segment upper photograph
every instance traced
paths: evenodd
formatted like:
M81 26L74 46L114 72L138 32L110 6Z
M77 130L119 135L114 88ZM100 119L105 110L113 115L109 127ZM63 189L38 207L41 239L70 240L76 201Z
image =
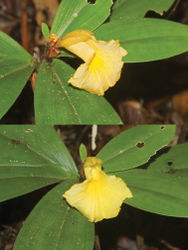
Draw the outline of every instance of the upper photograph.
M70 0L0 0L0 124L7 124L104 124L158 124L156 123L181 125L188 122L188 0L182 0Z

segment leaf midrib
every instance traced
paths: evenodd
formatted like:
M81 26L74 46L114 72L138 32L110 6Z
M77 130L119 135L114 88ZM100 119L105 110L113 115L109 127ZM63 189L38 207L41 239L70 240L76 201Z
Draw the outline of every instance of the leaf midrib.
M110 161L115 158L119 156L119 155L123 155L123 154L128 152L130 150L134 148L135 148L136 145L132 146L123 150L122 149L120 154L120 152L118 152L115 154L110 158L108 158L108 159L103 161L103 163L108 163L106 162ZM144 138L142 138L142 140L146 141L153 136L153 134L149 136L147 136ZM155 135L158 134L157 132ZM162 148L161 146L160 150Z
M24 143L20 140L19 143L20 141L19 145L21 144L25 148L34 153L43 159L44 159L49 162L53 164L55 164L59 163L58 161L56 162L49 158L45 155L40 152L39 152L34 149L28 144ZM11 141L13 139L15 138L12 138L4 134L3 135L1 131L0 134L0 135L7 139Z
M131 187L132 187L139 190L139 191L142 190L149 193L154 193L158 196L159 195L170 197L172 199L174 199L175 196L172 195L168 193L162 193L156 190L150 190L146 188L140 186L136 186L133 184L128 184L128 182L126 182L128 185L131 191ZM188 202L186 200L178 196L178 197L175 198L179 198L177 199L181 200L184 202Z
M70 209L71 209L68 205L64 214L64 217L61 224L60 225L60 229L57 236L57 240L55 245L55 249L53 250L56 250L58 247L59 243L59 239L60 239L63 227L68 217L69 216L67 216L70 211Z
M0 80L1 80L10 75L16 73L20 71L22 71L28 68L32 68L32 65L31 64L27 64L27 65L17 68L16 69L9 72L5 74L3 74L3 78L1 75Z
M58 34L60 38L63 36L63 32L64 34L74 20L76 19L74 16L73 18L69 18L69 23L67 20L66 27L65 26L61 29L59 30ZM77 16L78 16L80 12L81 12L83 8L85 8L88 4L87 0L85 1L85 5L83 5L83 7L79 9L77 9Z
M175 38L179 40L180 39L183 37L183 38L187 38L188 40L188 36L172 36L168 35L170 36L158 36L148 37L135 39L127 40L121 40L120 38L120 43L125 43L138 42L147 40L148 42L148 40L159 39L163 39L168 40L166 39L172 38L174 39Z
M63 90L68 102L72 108L73 112L74 113L76 118L78 122L78 123L82 124L82 122L77 111L75 106L73 102L72 101L71 97L68 93L66 89L65 89L61 80L58 74L55 70L53 66L51 67L52 69L52 71L56 78L59 83L60 86Z

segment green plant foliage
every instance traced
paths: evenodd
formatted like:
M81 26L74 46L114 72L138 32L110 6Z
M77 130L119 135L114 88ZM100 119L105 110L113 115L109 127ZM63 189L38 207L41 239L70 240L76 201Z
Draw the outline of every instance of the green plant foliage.
M168 144L172 138L175 132L175 126L164 126L154 125L150 126L138 126L128 130L115 137L104 147L98 155L104 162L104 170L122 178L127 184L133 194L133 198L125 200L125 203L140 209L159 214L171 216L184 217L188 217L187 209L188 203L188 169L187 162L188 158L187 154L188 150L188 144L179 145L163 151L149 164L147 169L131 169L139 166L147 162L151 156L155 154L157 150ZM144 146L139 148L135 146L138 141L144 142Z
M84 144L81 144L79 148L79 153L81 161L84 162L86 160L87 156L87 149Z
M1 125L0 128L0 180L0 187L1 191L0 196L0 201L6 200L18 196L22 195L50 184L59 182L67 178L77 178L77 171L74 163L66 148L57 135L55 131L52 127L44 126L5 126Z
M147 162L150 158L153 155L160 149L165 146L168 145L175 133L175 125L154 125L150 126L146 125L139 125L141 126L136 126L126 131L121 133L104 146L97 156L103 160L103 165L105 172L109 173L110 172L117 173L115 172L124 171L133 168L137 167Z
M70 0L63 0L60 5L57 12L52 25L51 32L57 34L61 39L62 35L64 35L74 30L79 29L86 29L91 30L91 31L95 29L105 21L110 14L110 8L112 4L112 0L96 0L96 4L91 4L86 0L72 0L70 5Z
M42 33L46 40L48 40L50 32L47 24L46 23L42 23L41 28Z
M53 249L60 250L64 249L85 250L93 249L94 239L94 224L87 221L87 219L74 209L70 208L62 197L62 195L72 184L72 182L68 181L66 183L62 183L58 185L46 194L37 205L33 210L26 221L16 241L15 245L14 250L26 250L24 249L32 250Z
M105 99L105 98L94 95L82 90L77 89L68 84L68 81L74 71L71 67L59 60L54 60L51 66L44 62L40 68L36 83L35 92L35 115L37 124L105 124L121 124L121 121L118 115L108 102Z
M118 39L122 47L124 47L128 51L128 55L124 57L124 61L129 63L138 62L144 62L162 59L180 54L188 50L188 29L187 25L165 20L148 18L126 22L126 24L121 21L115 21L111 23L107 23L103 25L98 29L95 32L96 37L101 40L105 40Z
M167 9L173 4L174 0L118 0L114 2L114 6L112 0L98 0L94 1L80 0L63 0L60 4L52 26L51 33L56 33L60 38L67 33L77 29L87 29L95 32L97 39L109 41L119 39L121 46L128 50L128 54L123 60L128 63L145 62L163 59L180 54L188 50L188 27L182 24L159 19L143 18L145 14L148 10L153 10L160 13ZM16 100L34 69L39 69L35 93L35 116L37 124L122 124L121 119L108 102L103 98L72 87L67 83L74 71L68 64L56 59L51 59L51 64L47 64L44 60L41 64L29 55L23 48L7 35L0 31L0 64L1 68L0 73L0 118L2 118ZM42 33L47 40L49 36L49 30L47 25L43 22L42 27ZM64 50L58 57L72 57L72 54ZM108 18L108 22L104 23Z
M13 104L21 92L33 70L33 63L32 58L20 45L7 35L0 30L0 119L4 115Z
M110 18L110 21L119 20L126 22L128 20L136 19L144 17L147 11L152 10L161 14L164 12L162 11L167 11L171 6L173 4L174 0L149 0L151 1L145 0L117 0L114 5L112 10L112 14Z
M188 176L188 164L187 166L188 158L188 153L187 155L188 149L188 143L183 143L185 144L179 144L171 148L170 149L168 152L164 152L164 153L159 156L161 157L156 158L155 161L151 162L149 166L148 170L150 170L162 173L169 174L174 176L178 175L179 177L181 174L181 179L183 178L187 178Z
M184 144L178 145L168 149L163 150L159 155L154 158L152 162L148 164L148 169L143 169L127 170L122 168L120 173L114 172L115 174L125 180L125 181L133 194L133 199L127 199L125 203L140 209L151 212L164 215L182 217L188 217L187 209L188 203L188 168L187 164L188 158L187 151L188 153L188 143ZM123 164L117 157L117 165ZM139 157L138 153L135 157ZM127 153L126 155L128 158L129 156ZM153 126L147 126L152 128Z
M188 203L188 193L187 172L185 178L182 177L181 173L176 175L170 174L164 173L166 172L161 173L157 171L153 171L145 170L139 169L141 170L130 170L116 174L120 177L125 180L133 194L133 198L125 200L125 203L140 209L151 212L155 213L169 216L184 217L188 217L188 213L187 209ZM187 171L187 165L186 167L186 173ZM176 155L176 157L180 157Z
M7 199L35 190L39 188L53 183L58 185L50 190L39 202L33 210L24 224L15 244L15 249L57 249L72 249L85 250L93 248L94 227L93 223L88 222L78 211L68 206L62 195L70 186L78 181L76 168L72 158L53 128L48 126L0 126L0 185L1 191L0 195L1 201ZM177 145L171 148L165 148L156 154L157 151L167 145L173 137L175 132L175 126L171 125L140 125L123 132L110 141L101 151L97 156L104 161L104 171L110 174L114 174L122 178L127 184L133 194L133 198L125 200L125 203L140 209L159 214L180 217L188 217L187 207L188 203L188 186L187 182L188 174L187 157L188 144ZM148 161L153 156L152 160Z

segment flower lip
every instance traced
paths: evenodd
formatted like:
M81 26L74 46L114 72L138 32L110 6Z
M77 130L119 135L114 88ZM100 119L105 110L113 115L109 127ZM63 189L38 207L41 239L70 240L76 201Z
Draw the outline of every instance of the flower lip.
M77 209L92 222L96 222L101 220L105 218L112 218L118 215L120 209L123 202L126 198L132 198L132 194L124 181L120 178L113 175L109 175L105 174L102 170L102 162L99 158L93 157L88 157L84 164L84 169L86 180L79 184L75 184L68 190L63 194L63 196L69 204Z

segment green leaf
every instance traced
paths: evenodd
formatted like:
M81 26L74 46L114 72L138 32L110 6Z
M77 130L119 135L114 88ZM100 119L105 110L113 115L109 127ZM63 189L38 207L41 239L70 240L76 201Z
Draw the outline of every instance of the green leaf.
M182 175L177 173L176 175L164 174L155 171L143 170L130 170L116 174L121 177L127 184L133 194L133 198L125 200L125 203L140 209L151 212L164 215L180 217L188 217L188 209L187 211L188 203L188 184L187 179L188 175L186 173L186 178L183 178ZM186 168L188 170L187 165ZM179 158L179 156L176 157Z
M69 188L72 183L71 182L67 182L59 185L54 188L46 194L36 206L26 220L22 229L17 238L14 248L14 250L26 250L24 249L31 250L35 249L36 250L53 249L60 250L65 249L84 250L93 249L94 237L94 224L90 223L87 219L76 210L72 208L70 208L62 197L62 194Z
M34 68L33 66L32 57L15 41L7 35L0 30L0 119L6 113L13 104L21 92L25 85Z
M147 18L130 21L125 24L125 23L121 21L116 21L105 24L95 31L96 39L105 40L118 39L122 47L123 47L128 51L128 55L124 57L124 61L129 63L138 62L144 62L162 59L170 57L186 52L188 49L188 29L187 25L182 24L170 21L157 19Z
M121 120L115 111L108 102L104 98L73 87L67 83L69 79L74 72L74 71L71 67L59 60L54 60L51 66L44 62L43 63L39 71L36 83L35 92L35 115L37 124L120 124Z
M160 149L168 144L173 137L175 133L175 125L154 125L150 126L146 125L142 125L140 126L136 126L123 132L114 138L102 148L102 150L98 153L97 157L103 160L103 167L106 172L114 172L122 171L133 168L137 167L147 162L150 158L153 155Z
M125 202L130 205L147 211L164 215L180 217L188 217L188 209L187 211L188 203L188 164L187 166L188 158L188 143L177 145L171 148L167 148L159 153L161 155L156 156L153 160L149 165L147 169L131 170L126 171L116 174L120 177L125 181L133 194L133 199L127 199Z
M46 23L42 23L41 26L42 33L45 39L48 40L50 31L49 32L49 28L47 24Z
M183 143L185 144L179 144L175 146L170 148L168 152L165 153L165 152L154 160L149 166L148 170L156 171L162 173L173 175L179 174L177 175L180 175L181 173L182 178L187 178L188 176L188 164L187 166L188 158L188 153L187 155L188 149L188 143Z
M91 31L95 29L103 23L107 18L110 14L110 8L112 4L112 0L96 0L95 4L91 4L86 1L88 0L63 0L60 5L57 12L52 25L51 32L57 34L60 38L64 35L74 30L79 29L87 29Z
M0 125L0 132L0 187L1 191L0 196L0 201L16 197L53 183L59 182L65 179L77 178L77 171L73 160L62 142L53 128L49 126L21 126L17 125L9 126Z
M79 153L81 161L84 162L86 160L87 156L87 149L85 145L83 144L81 144L79 148Z
M112 14L109 21L120 20L124 22L131 19L135 19L144 17L147 11L152 10L161 14L163 14L163 10L164 11L168 10L171 6L173 4L174 0L138 0L117 0L114 5L112 9Z

